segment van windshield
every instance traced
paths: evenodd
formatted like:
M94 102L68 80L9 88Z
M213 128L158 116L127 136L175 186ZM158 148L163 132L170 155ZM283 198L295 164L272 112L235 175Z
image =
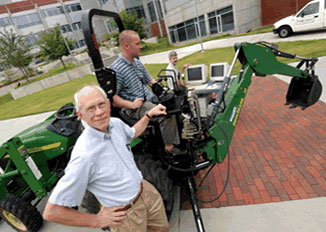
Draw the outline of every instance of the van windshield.
M298 17L303 17L308 15L315 14L319 13L319 4L320 4L319 2L315 2L315 3L310 4L305 7L298 15Z

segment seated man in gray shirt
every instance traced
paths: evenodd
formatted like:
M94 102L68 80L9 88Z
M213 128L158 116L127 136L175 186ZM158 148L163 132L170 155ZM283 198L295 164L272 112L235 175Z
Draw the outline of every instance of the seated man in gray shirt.
M141 45L139 36L135 31L129 30L124 30L119 37L119 41L122 51L118 58L113 63L110 68L116 71L117 85L117 93L113 98L114 104L116 107L128 109L125 112L129 117L138 119L144 116L147 111L156 106L151 101L153 97L153 93L147 88L147 85L151 86L156 82L147 71L142 63L137 59L140 55ZM168 117L161 117L151 120L157 120L160 124L160 128L165 146L165 150L173 155L183 154L186 152L174 146L180 144L180 139L175 116Z
M146 128L151 117L166 114L166 108L160 104L148 111L132 128L127 125L117 118L110 117L110 102L106 97L105 93L99 86L85 86L75 94L77 116L86 123L85 129L78 139L72 152L71 158L65 170L65 175L61 178L53 191L45 208L43 215L45 220L51 221L67 225L97 228L105 228L110 227L112 231L168 231L168 224L162 199L158 191L148 182L144 180L134 161L132 152L129 145L133 138L140 136ZM86 190L94 194L102 206L100 212L96 214L83 213L70 208L81 203Z

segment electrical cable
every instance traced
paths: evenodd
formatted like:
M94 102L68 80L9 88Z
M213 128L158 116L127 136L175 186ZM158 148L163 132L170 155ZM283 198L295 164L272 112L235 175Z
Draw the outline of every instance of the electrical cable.
M200 199L197 194L194 195L196 199L200 202L205 203L211 203L219 199L224 192L225 192L227 185L229 181L230 173L230 155L228 151L227 155L228 157L227 174L226 179L222 190L218 195L217 197L211 200L207 201ZM202 184L207 177L211 170L212 170L216 163L214 163L211 168L210 168L202 179L199 185L198 186L197 191L199 190ZM221 129L224 135L227 142L227 145L229 145L229 142L226 134L223 128L215 121L214 121L217 126Z

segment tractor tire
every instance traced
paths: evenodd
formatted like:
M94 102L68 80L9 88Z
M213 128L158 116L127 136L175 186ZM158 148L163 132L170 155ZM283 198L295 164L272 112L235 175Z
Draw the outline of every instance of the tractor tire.
M283 26L278 30L278 34L280 38L285 38L291 35L292 33L292 29L288 26Z
M31 203L23 200L15 195L9 195L0 201L0 214L3 219L14 229L19 232L37 232L41 227L43 223L43 219L41 215L38 211L35 206L31 205Z
M140 154L135 154L135 161L138 168L142 173L144 179L151 183L160 193L162 197L165 207L166 215L169 220L173 209L174 199L175 187L172 180L168 177L168 172L162 168L160 161L155 161L150 158L146 155Z

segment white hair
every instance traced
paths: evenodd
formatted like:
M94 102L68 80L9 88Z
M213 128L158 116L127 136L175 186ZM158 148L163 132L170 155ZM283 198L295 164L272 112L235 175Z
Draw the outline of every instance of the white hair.
M102 88L94 84L93 85L89 85L85 86L77 91L74 95L75 105L76 111L78 112L80 110L79 97L84 96L86 96L93 92L95 89L99 90L101 94L102 94L105 99L107 99L107 95L106 94Z
M168 54L169 61L174 55L175 57L177 55L176 51L172 50L174 51L170 51Z

